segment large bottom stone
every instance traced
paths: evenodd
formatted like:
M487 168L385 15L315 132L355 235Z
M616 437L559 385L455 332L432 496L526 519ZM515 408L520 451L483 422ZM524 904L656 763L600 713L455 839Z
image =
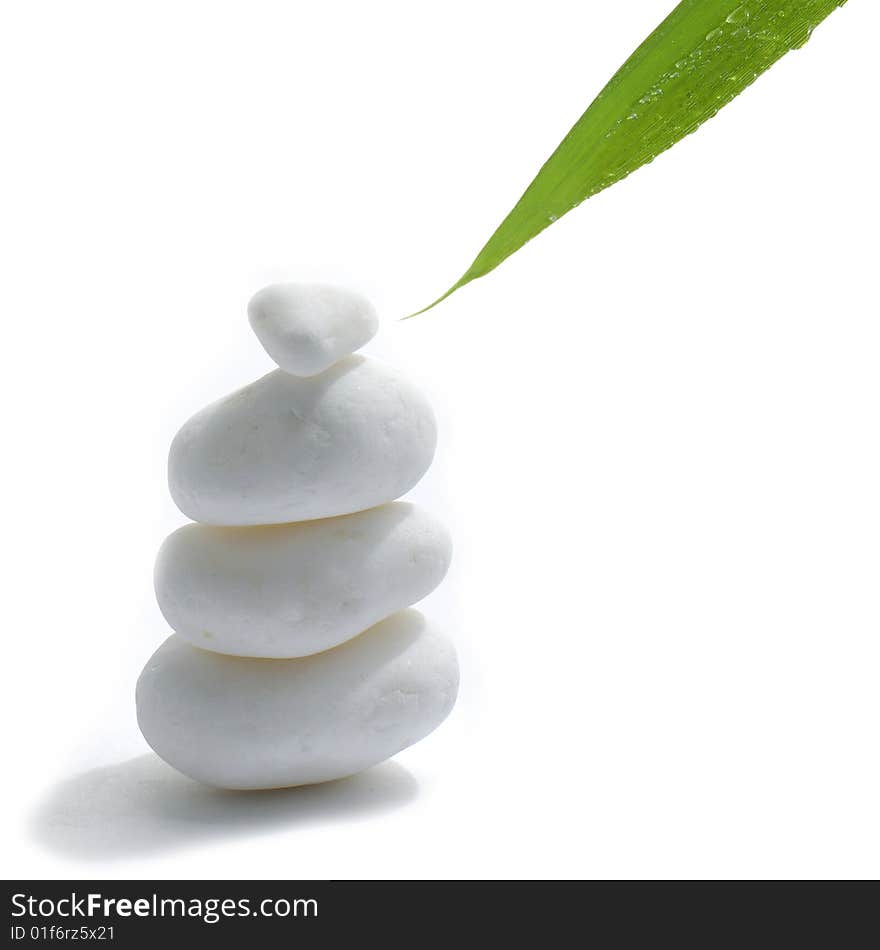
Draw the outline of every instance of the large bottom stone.
M335 649L304 658L282 660L233 657L197 649L177 635L169 637L149 660L139 679L136 694L138 721L146 740L165 761L183 773L206 784L233 789L265 789L315 783L348 776L379 763L423 738L441 723L454 705L458 684L458 666L454 648L447 638L430 628L419 611L402 610Z

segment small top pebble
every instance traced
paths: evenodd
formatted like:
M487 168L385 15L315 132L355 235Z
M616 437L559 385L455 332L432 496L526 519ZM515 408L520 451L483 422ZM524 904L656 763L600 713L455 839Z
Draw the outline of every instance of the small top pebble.
M267 286L254 295L248 306L249 322L264 349L283 371L296 376L307 377L321 373L368 342L378 330L378 317L371 303L359 293L337 287L318 284L279 283Z

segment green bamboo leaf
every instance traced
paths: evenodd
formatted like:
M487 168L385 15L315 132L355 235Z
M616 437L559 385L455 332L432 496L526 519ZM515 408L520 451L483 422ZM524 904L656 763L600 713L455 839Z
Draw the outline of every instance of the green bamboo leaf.
M805 45L816 25L847 0L684 0L632 54L575 124L461 278L423 313L469 282L487 274L527 242L580 203L623 178L650 161L711 118L787 52Z

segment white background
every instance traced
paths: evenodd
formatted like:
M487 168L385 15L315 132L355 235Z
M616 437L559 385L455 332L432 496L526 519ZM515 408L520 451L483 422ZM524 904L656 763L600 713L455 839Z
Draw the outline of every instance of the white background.
M560 222L493 274L412 322L396 319L430 301L462 271L591 97L670 7L670 0L592 2L252 2L5 3L0 28L3 371L3 870L6 877L855 877L880 875L880 572L880 329L877 301L876 3L852 1L696 135ZM243 315L250 294L272 279L330 279L371 294L386 321L371 351L409 370L433 397L443 427L436 465L413 494L449 521L458 545L454 571L422 608L454 632L463 671L460 703L446 724L423 743L363 777L321 788L251 795L211 792L177 776L150 755L134 723L133 682L166 630L151 593L152 557L165 534L184 521L167 496L164 461L171 436L191 412L270 368Z

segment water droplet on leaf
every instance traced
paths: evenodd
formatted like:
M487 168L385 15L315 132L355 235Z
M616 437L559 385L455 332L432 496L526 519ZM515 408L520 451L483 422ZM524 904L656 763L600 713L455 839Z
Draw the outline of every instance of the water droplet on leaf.
M746 4L742 4L731 12L726 18L726 22L732 24L744 24L750 17L750 12Z

